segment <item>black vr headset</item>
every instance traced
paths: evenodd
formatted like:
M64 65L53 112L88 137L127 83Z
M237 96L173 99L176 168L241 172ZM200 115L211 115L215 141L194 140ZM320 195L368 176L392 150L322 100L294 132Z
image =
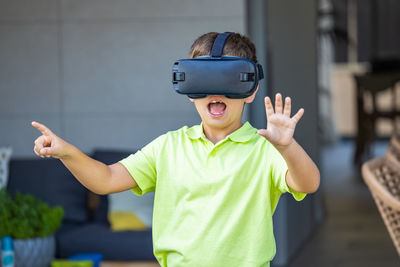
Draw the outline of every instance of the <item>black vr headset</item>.
M237 98L235 99L245 98L253 94L260 80L264 78L262 66L244 58L232 56L222 56L224 46L228 37L234 33L230 32L226 32L218 35L215 40L212 47L211 56L202 56L191 59L181 59L176 61L173 66L172 81L174 90L178 93L187 95L191 98L202 98L208 95L224 95L229 98Z

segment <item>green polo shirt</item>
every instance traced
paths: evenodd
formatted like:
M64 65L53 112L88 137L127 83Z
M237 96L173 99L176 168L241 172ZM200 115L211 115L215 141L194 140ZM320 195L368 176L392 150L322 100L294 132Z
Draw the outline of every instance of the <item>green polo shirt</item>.
M154 254L161 266L181 267L225 267L239 266L243 267L268 266L276 252L272 216L282 193L290 192L297 201L303 199L305 194L294 192L286 184L285 177L287 166L283 158L270 142L258 134L256 129L246 122L243 126L215 145L205 137L201 124L190 128L186 126L178 130L169 132L159 137L134 154L120 161L127 169L139 185L131 190L136 194L141 195L155 190L153 217L153 234Z

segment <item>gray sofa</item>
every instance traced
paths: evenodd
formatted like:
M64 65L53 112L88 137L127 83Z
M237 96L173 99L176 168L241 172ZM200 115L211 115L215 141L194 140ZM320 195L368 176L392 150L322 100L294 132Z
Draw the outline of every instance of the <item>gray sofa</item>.
M112 232L107 218L108 208L108 200L107 196L95 194L89 191L78 182L59 160L51 159L11 159L10 164L9 180L7 187L12 195L17 191L34 195L52 206L59 205L63 207L65 214L61 228L56 233L56 257L65 258L77 253L103 253L104 260L127 261L155 260L153 253L151 229L140 231L130 231ZM97 150L90 156L107 164L114 163L130 154L132 152Z

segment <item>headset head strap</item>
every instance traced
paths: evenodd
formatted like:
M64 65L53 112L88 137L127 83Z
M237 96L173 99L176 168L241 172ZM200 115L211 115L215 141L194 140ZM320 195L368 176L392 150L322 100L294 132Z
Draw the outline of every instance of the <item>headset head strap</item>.
M228 37L234 33L232 32L223 32L225 33L220 33L216 38L213 44L211 54L212 57L220 57L222 56L224 47Z

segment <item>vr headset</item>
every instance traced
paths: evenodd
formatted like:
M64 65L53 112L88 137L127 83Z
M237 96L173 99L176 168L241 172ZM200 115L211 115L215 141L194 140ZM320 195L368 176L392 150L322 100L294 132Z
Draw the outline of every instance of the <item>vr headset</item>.
M226 32L218 35L215 40L212 47L211 56L203 56L191 59L181 59L176 61L173 66L172 73L172 81L174 90L178 93L186 95L191 98L202 98L208 95L224 95L229 98L237 98L235 99L245 98L253 94L260 80L264 78L262 66L244 58L232 56L222 56L224 46L228 37L234 33L230 32Z

